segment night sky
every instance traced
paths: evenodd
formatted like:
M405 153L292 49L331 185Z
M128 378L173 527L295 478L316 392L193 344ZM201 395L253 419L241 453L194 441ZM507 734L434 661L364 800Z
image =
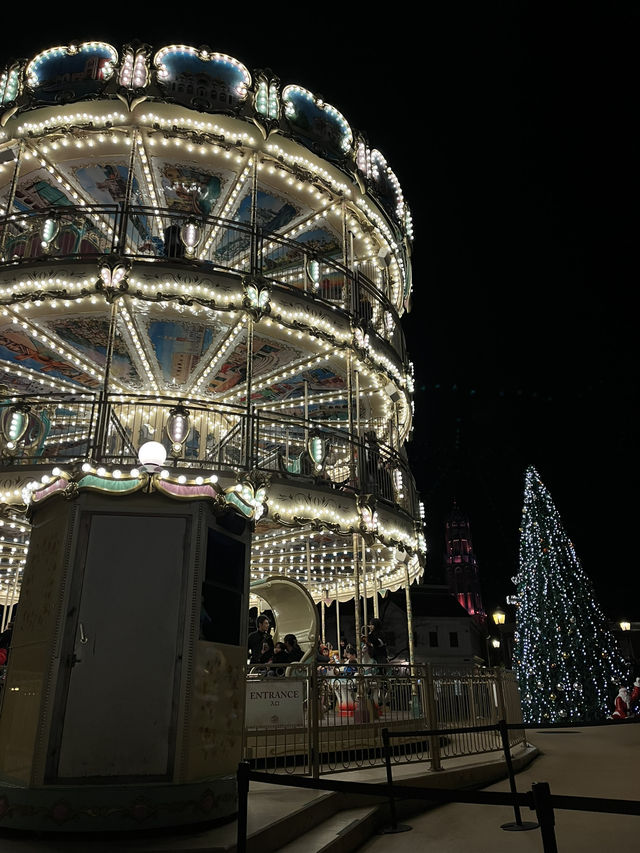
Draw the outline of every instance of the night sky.
M455 498L470 519L486 604L490 608L515 591L509 580L516 573L525 469L534 464L549 491L608 617L640 620L640 602L628 595L632 577L639 572L636 550L638 460L635 423L638 400L637 324L633 290L639 276L631 239L636 238L638 181L637 7L605 2L558 15L521 2L479 9L473 4L450 4L436 12L426 7L426 20L377 18L365 9L321 11L292 20L283 9L245 22L216 6L209 25L185 7L177 22L124 15L119 23L107 6L94 25L85 17L76 29L54 22L43 31L3 39L2 59L34 55L41 49L75 39L105 39L118 48L135 37L157 46L182 42L231 54L250 68L269 67L286 83L299 83L331 103L384 154L400 181L414 218L413 310L404 323L416 371L415 430L408 450L427 515L427 582L441 581L445 518Z

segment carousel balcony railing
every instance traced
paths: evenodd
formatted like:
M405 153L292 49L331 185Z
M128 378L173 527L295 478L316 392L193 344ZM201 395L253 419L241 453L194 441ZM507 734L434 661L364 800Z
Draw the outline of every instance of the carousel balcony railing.
M432 769L440 769L440 760L502 752L502 742L496 727L500 718L516 724L523 722L517 683L511 671L463 666L437 666L421 663L410 665L407 661L377 666L332 664L260 665L249 667L247 683L257 687L283 688L295 681L300 687L301 711L296 724L275 722L265 714L252 714L246 727L245 756L254 768L272 772L316 775L385 764L382 731L385 727L396 734L392 742L391 758L394 763L429 762ZM523 730L509 730L510 747L514 748L526 740ZM495 725L496 731L450 733L446 730ZM416 732L437 728L442 731L439 737L428 737Z
M16 264L24 260L58 258L93 258L116 251L121 213L118 205L69 205L52 207L39 211L16 213L0 217L0 256L4 263Z
M146 441L161 441L168 451L167 466L230 472L257 468L283 478L302 481L330 489L371 494L417 518L419 508L415 483L407 461L391 447L376 440L373 432L365 433L365 438L351 436L346 430L287 414L276 414L229 404L114 394L108 396L84 394L39 397L22 395L0 399L0 464L4 467L70 464L91 459L103 464L134 467L138 464L138 450Z
M0 265L17 265L22 262L57 259L89 259L115 252L140 260L199 265L204 268L243 274L256 273L277 285L306 293L308 297L345 310L358 319L366 321L379 337L389 342L403 360L405 355L404 336L397 311L387 296L388 286L386 271L366 260L354 271L347 268L336 257L319 251L310 243L299 242L245 223L212 216L195 216L187 212L144 206L96 205L53 206L41 211L13 213L0 217Z

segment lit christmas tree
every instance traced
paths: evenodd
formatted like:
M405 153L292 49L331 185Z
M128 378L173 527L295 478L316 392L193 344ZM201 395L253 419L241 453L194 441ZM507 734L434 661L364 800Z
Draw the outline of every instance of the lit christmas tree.
M519 572L515 580L518 589L514 666L519 682L524 720L530 723L562 723L604 719L613 711L615 697L621 684L627 683L627 668L595 596L591 582L583 570L572 543L567 536L550 495L533 466L526 470Z

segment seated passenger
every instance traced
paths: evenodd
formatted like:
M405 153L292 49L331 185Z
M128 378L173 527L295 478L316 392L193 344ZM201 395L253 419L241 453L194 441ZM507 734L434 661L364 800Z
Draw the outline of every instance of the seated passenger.
M277 642L274 647L274 652L269 663L274 664L285 664L290 662L290 657L283 642ZM274 666L269 669L269 675L280 677L285 675L285 668L281 666Z
M345 650L346 656L346 660L340 671L341 676L350 677L357 673L358 669L356 650L352 645L348 645Z
M330 663L332 659L328 648L326 644L320 642L316 656L316 661L318 664L318 672L324 675L328 674L326 664Z
M298 643L296 635L289 633L284 636L284 645L289 657L289 662L295 662L300 661L304 653Z

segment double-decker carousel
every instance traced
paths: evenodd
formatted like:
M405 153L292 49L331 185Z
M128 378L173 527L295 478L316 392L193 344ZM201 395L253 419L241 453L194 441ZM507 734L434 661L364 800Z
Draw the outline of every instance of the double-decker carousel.
M317 603L371 596L404 586L420 574L424 547L418 499L403 445L412 427L412 373L399 320L410 299L411 218L398 181L382 155L337 110L308 91L204 48L129 46L120 51L102 42L55 47L4 71L0 80L0 386L1 597L6 622L17 599L30 533L24 507L62 487L122 492L141 487L139 448L151 442L162 444L155 486L177 496L205 489L256 521L251 560L252 580L280 574L303 583Z
M178 500L202 500L240 516L251 525L250 577L253 584L278 576L303 585L315 603L372 601L376 616L380 595L410 585L423 571L425 549L420 505L404 447L412 428L412 373L400 321L411 297L411 218L400 184L384 156L333 106L296 84L284 84L270 71L249 71L240 61L202 46L126 44L122 49L97 41L55 47L7 67L0 76L0 598L4 628L20 598L22 572L28 557L33 509L60 495L71 500L88 491L116 500L139 491ZM355 606L356 637L361 631L361 607Z

